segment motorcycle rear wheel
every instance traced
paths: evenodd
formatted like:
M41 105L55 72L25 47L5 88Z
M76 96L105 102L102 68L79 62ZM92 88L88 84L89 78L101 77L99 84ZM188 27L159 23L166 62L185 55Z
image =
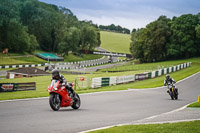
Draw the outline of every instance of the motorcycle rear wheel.
M60 105L61 103L60 99L58 100L56 100L56 95L60 95L59 94L55 94L53 93L51 94L50 95L49 101L50 107L53 109L51 110L58 111L60 109Z
M178 95L176 93L174 97L175 99L176 101L178 99Z
M73 105L71 107L74 109L78 109L80 107L81 103L81 102L80 98L78 94L76 94L76 100L74 100Z

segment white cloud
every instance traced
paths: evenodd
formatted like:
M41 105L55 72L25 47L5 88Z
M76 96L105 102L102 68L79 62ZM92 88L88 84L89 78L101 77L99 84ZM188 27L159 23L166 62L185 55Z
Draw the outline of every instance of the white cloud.
M63 6L70 9L80 20L91 20L95 23L99 25L108 25L113 24L128 28L131 30L134 28L140 28L144 27L151 22L157 19L159 16L164 15L168 17L168 18L172 18L174 16L179 16L183 14L192 13L197 14L200 8L199 9L200 1L198 0L161 0L163 1L157 0L55 0L39 0L46 2L59 5L59 6Z
M93 22L94 23L100 25L108 25L112 24L119 25L123 27L129 28L131 30L134 28L142 28L144 27L151 22L156 20L159 16L164 15L171 18L177 15L176 13L170 12L166 10L158 8L145 6L142 6L137 9L132 10L128 9L126 11L118 10L119 11L113 10L98 10L82 9L72 9L72 10L80 20L92 20Z

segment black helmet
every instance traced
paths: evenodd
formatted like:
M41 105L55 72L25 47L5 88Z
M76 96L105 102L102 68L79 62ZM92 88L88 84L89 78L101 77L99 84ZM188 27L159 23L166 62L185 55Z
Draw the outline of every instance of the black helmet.
M55 79L59 78L60 75L58 70L57 69L53 69L55 70L52 70L52 78L57 78Z
M166 79L169 79L170 77L168 73L166 76Z

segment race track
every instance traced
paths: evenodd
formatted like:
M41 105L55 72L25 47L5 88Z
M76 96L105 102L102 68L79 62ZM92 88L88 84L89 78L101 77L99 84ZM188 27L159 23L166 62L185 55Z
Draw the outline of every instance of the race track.
M0 133L56 133L71 133L83 131L91 129L103 127L118 124L126 123L131 122L167 112L174 110L192 102L197 101L198 95L200 92L200 71L199 73L183 81L177 83L176 85L179 89L179 100L171 100L168 94L166 93L167 89L166 87L155 89L132 89L125 91L106 92L90 94L84 94L80 95L82 102L81 108L78 110L74 110L70 107L68 108L64 108L57 112L51 110L48 102L48 98L27 100L0 102Z

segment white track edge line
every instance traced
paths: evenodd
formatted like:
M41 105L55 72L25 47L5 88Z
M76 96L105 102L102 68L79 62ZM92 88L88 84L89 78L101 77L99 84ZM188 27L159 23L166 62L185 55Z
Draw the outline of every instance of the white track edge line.
M77 133L86 133L94 131L106 129L118 126L134 125L141 125L154 124L158 124L171 123L186 122L198 120L200 120L200 118L198 119L189 119L181 120L167 121L154 122L140 123L131 124L129 123L125 124L121 124L109 126L104 127L100 128L93 129L79 132Z

